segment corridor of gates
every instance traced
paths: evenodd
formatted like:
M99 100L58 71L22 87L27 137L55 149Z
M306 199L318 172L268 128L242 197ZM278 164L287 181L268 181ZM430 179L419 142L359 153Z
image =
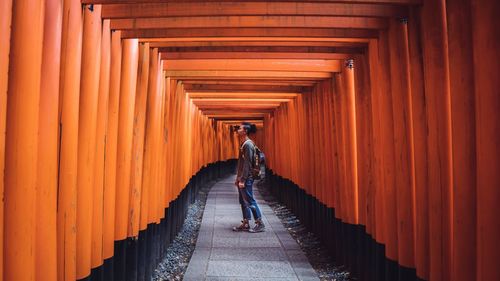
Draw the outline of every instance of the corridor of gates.
M183 0L0 0L0 281L63 281L84 280L124 281L149 280L185 221L188 208L211 183L194 253L184 276L186 280L312 280L321 279L254 183L254 192L263 214L266 232L253 234L230 231L241 220L234 175L241 143L235 128L245 121L257 126L257 134L249 136L265 154L265 189L296 215L308 231L316 235L334 263L350 271L353 280L500 281L500 65L500 0Z

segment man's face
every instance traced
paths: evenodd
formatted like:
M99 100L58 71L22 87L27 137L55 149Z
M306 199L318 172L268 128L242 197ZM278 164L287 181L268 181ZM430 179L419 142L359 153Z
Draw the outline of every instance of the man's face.
M246 133L243 127L243 125L240 125L238 130L237 132L239 136L244 136Z

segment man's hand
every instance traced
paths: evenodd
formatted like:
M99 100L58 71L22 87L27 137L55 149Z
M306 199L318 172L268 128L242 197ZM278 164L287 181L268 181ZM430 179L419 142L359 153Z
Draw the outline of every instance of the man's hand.
M240 188L244 188L245 185L244 182L238 182L238 187Z

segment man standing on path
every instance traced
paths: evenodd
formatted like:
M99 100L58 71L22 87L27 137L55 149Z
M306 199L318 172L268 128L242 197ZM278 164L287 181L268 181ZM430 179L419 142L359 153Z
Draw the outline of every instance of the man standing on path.
M247 122L243 122L237 131L240 138L241 147L240 148L237 170L237 175L235 184L238 188L239 200L242 210L243 219L241 225L233 227L233 231L239 231L260 232L265 231L265 226L262 220L262 214L253 195L253 184L254 180L252 176L252 164L256 152L255 145L248 135L254 134L257 129L255 125ZM251 219L252 213L255 220L255 226L251 229L249 223Z

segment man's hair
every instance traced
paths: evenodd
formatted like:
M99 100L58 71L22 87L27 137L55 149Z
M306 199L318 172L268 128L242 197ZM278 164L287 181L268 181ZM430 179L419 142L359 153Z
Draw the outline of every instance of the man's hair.
M248 135L256 133L257 129L256 125L248 122L242 122L242 124L241 124L243 128L246 132Z

